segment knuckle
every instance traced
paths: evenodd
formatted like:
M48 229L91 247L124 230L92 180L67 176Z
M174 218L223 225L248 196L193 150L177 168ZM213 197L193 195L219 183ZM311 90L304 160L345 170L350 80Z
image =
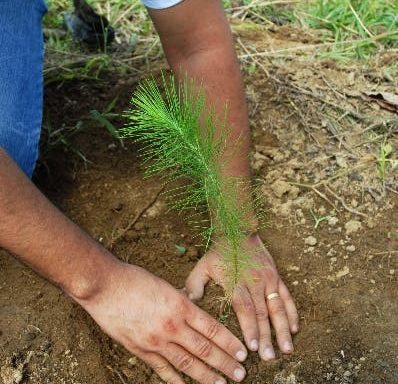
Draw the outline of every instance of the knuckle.
M267 282L267 283L271 284L272 282L276 287L279 281L279 276L277 271L273 267L269 266L265 268L264 267L263 272L264 276Z
M217 321L213 320L207 324L205 335L207 339L212 340L216 336L220 329L220 325Z
M184 372L190 370L192 367L194 363L194 357L190 355L186 354L180 354L180 355L176 357L176 368L179 370Z
M220 362L220 366L218 370L225 373L225 374L229 374L232 372L234 372L235 364L231 358L227 357L226 357Z
M263 280L264 274L263 270L257 269L252 269L250 273L253 281L255 283L261 282Z
M175 332L177 329L177 327L174 320L171 318L166 318L166 319L162 321L162 327L165 332L170 333L175 333Z
M254 309L254 305L251 299L247 298L237 298L232 301L232 304L236 312L252 312Z
M242 309L246 312L250 312L254 310L255 308L253 303L252 300L248 299L244 299L242 303Z
M256 312L256 316L258 320L264 321L268 320L268 311L264 309L257 309Z
M159 346L161 342L161 340L159 336L153 333L150 333L146 338L146 343L149 347L151 349L157 349Z
M271 306L269 310L272 316L284 316L285 314L285 309L281 302L278 302Z
M212 346L211 342L206 340L207 341L201 342L197 349L197 356L201 358L201 359L205 359L209 357L212 351Z
M177 312L183 315L183 316L187 316L191 314L192 311L191 310L192 305L190 301L185 297L181 296L182 297L178 300L177 301L176 306L177 304Z
M157 362L151 364L153 369L159 376L163 377L170 372L170 367L165 363Z

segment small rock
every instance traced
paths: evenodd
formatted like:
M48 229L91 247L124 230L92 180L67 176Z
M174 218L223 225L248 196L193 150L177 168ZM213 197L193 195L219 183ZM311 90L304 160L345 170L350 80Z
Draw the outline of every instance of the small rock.
M349 252L353 252L357 249L356 248L354 245L350 245L346 247L346 250Z
M198 249L194 246L189 246L187 250L186 255L190 261L196 261L198 259L199 255Z
M131 369L127 367L123 367L121 370L124 375L129 379L130 379L134 378L135 374Z
M146 211L146 215L147 217L152 218L159 216L163 209L164 209L165 205L162 201L158 201Z
M390 275L394 275L395 274L395 270L394 269L390 269L389 272Z
M252 162L252 166L254 170L260 170L263 166L267 158L267 157L258 152L255 152L253 156Z
M347 161L343 158L345 157L340 156L336 156L336 161L337 165L341 168L347 168Z
M329 217L328 221L328 225L333 226L335 226L338 222L339 221L337 217L333 216L331 217Z
M346 235L349 235L358 231L362 228L362 224L360 221L354 220L349 220L345 225Z
M317 240L316 238L312 236L308 236L308 237L304 239L306 245L315 246L317 244Z
M133 366L135 366L138 362L138 361L137 357L133 356L134 357L131 357L128 361L129 364Z
M287 201L287 202L280 205L279 212L283 217L288 217L291 215L292 207L292 202L291 200Z
M344 268L336 273L336 278L340 278L349 274L350 270L348 266L345 266Z
M291 188L291 185L285 181L278 179L280 180L276 180L271 186L271 188L275 195L276 196L279 198L280 198L285 194L289 192Z

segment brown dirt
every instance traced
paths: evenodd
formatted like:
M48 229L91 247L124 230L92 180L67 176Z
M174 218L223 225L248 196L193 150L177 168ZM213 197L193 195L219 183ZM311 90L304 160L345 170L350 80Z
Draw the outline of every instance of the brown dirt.
M246 76L255 148L253 167L264 184L263 189L270 211L270 226L262 234L277 262L280 272L298 304L302 329L295 339L295 352L291 357L281 356L273 363L264 363L253 353L245 364L249 374L244 383L294 384L299 383L398 383L398 310L397 293L398 255L397 196L393 192L380 195L374 162L364 167L357 165L375 149L369 146L355 146L363 140L360 123L354 122L342 141L332 139L325 123L319 110L318 98L291 91L292 84L319 92L325 92L331 102L330 82L338 89L346 89L352 78L351 72L326 62L307 64L297 61L270 64L271 77L267 78L260 70ZM35 181L57 206L103 244L109 244L144 206L158 193L160 186L157 180L145 179L134 145L125 142L125 149L96 123L88 118L90 109L104 110L117 95L116 112L125 110L136 79L107 75L100 81L74 81L50 85L46 91L46 117L53 127L74 127L78 121L83 121L83 129L65 146L57 147L42 156ZM0 379L5 383L99 383L160 383L152 371L103 334L84 311L51 285L5 252L0 251ZM180 288L200 255L194 246L193 233L180 216L168 210L161 195L133 228L115 242L112 250L120 259L142 266ZM289 181L313 185L334 175L342 169L344 173L327 184L349 207L368 216L351 213L322 184L318 189L329 202L306 187L293 186ZM221 291L211 285L200 305L217 317L220 310L218 301L213 300ZM361 101L355 104L350 100L343 106L382 117L382 112L370 103ZM362 72L358 72L354 89L374 84ZM323 222L315 230L310 208L317 215L329 215L335 217ZM288 47L298 38L289 39L284 28L277 36L279 48L282 38ZM236 335L240 335L235 318L231 315L226 323ZM183 255L178 254L176 245L182 245L189 251ZM260 40L256 31L257 40L272 45L273 36ZM388 89L388 83L378 82L377 87ZM254 38L253 34L246 31L241 38ZM84 154L89 161L85 163L77 153ZM114 125L122 125L122 120L112 119Z

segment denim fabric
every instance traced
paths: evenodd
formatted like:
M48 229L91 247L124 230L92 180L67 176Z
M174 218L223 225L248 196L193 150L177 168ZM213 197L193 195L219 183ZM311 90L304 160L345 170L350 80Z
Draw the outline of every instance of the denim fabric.
M43 0L0 0L0 145L18 164L23 171L31 178L38 155L38 145L42 120L43 92L43 77L42 73L44 50L42 27L42 18L47 9Z

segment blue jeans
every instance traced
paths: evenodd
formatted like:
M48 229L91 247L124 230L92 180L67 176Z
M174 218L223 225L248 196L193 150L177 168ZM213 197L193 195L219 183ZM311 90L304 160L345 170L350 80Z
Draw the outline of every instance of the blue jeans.
M6 150L28 176L32 175L38 155L38 148L42 119L43 95L43 66L44 50L42 26L42 18L47 9L44 0L0 0L0 147Z

